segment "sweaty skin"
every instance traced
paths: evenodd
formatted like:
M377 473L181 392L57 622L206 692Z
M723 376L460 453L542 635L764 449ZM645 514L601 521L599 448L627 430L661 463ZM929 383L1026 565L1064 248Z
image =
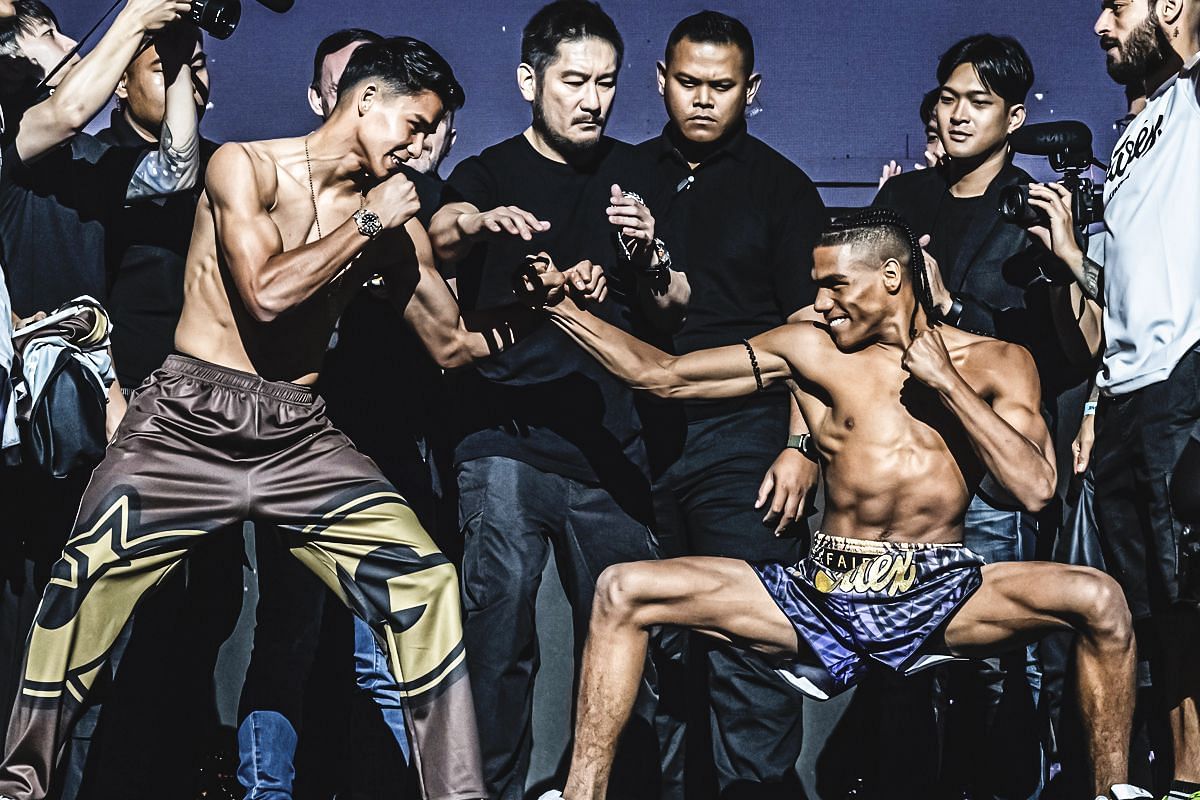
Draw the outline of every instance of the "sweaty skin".
M323 239L318 239L303 138L226 145L212 158L205 192L198 207L186 269L184 309L176 333L176 348L187 355L275 380L309 384L316 380L333 326L354 293L374 274L383 274L394 300L439 363L448 368L488 354L494 347L485 336L465 330L452 296L432 266L432 254L425 231L411 215L416 211L416 193L403 175L394 174L367 191L366 204L383 215L379 204L411 203L409 221L370 240L359 232L351 217L365 203L361 190L352 185L321 185L321 161L313 157ZM273 285L286 283L286 292L269 302Z
M786 380L818 444L825 470L826 503L823 532L834 536L895 541L946 543L962 541L962 520L972 494L990 466L999 478L1011 473L1017 485L1008 487L1031 508L1047 503L1055 481L1049 435L1038 411L1040 390L1032 358L1020 347L941 325L932 330L917 311L923 330L909 353L911 308L897 316L889 334L863 346L839 350L838 339L852 339L862 325L832 306L823 313L846 322L808 321L791 323L750 340L765 384ZM737 345L672 357L602 324L566 299L549 310L553 320L608 368L635 387L671 398L725 398L755 393L756 387L746 347ZM951 410L956 403L975 407L969 423L1004 445L991 457L974 447L964 425ZM850 249L818 248L814 276L819 283L851 268L837 263ZM908 369L910 356L929 361L934 383L947 387L944 397Z

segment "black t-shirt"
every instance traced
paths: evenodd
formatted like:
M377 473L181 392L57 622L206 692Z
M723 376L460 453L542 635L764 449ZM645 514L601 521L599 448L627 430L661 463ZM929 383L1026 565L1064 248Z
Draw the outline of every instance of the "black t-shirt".
M457 463L490 455L518 459L544 470L581 480L598 481L618 495L624 487L645 486L645 454L631 392L553 326L545 324L514 346L464 374L457 393L463 405L456 415L464 427L455 455ZM498 237L479 242L459 264L457 273L460 302L465 310L496 308L515 303L511 277L527 254L545 250L562 269L587 258L605 268L611 290L607 301L591 310L625 329L631 328L634 282L618 252L615 233L605 214L613 182L647 197L650 188L645 172L637 169L633 147L606 137L598 147L596 158L586 168L555 162L539 155L521 134L461 162L450 176L443 201L467 201L483 212L504 205L517 206L552 224L549 230L536 234L530 243L515 237Z
M116 371L123 387L135 388L160 366L174 348L174 333L183 308L185 264L207 161L218 145L202 138L200 182L194 189L161 198L143 199L123 204L108 229L106 258L109 276L108 309L114 325L111 337ZM115 110L109 126L95 137L111 147L145 154L157 148L157 144L146 141L131 128L120 110Z
M107 297L105 253L105 228L123 207L126 189L143 152L109 147L88 134L78 134L67 143L28 165L20 159L15 145L16 129L5 132L0 179L0 244L3 248L3 263L15 312L24 316L43 310L49 312L79 295L88 294L105 303Z
M968 233L973 226L985 224L991 220L985 205L987 198L982 195L974 197L958 197L948 192L942 199L938 215L929 234L931 238L927 249L940 265L945 265L943 279L947 286L957 286L961 284L961 270L965 265L960 264L959 254Z

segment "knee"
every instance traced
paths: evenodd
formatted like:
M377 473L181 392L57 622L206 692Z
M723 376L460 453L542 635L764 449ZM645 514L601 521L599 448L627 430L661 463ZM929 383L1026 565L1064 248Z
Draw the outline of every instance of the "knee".
M645 581L637 563L612 565L603 571L598 580L593 609L593 619L613 622L620 621L633 621L639 608L643 602Z
M1110 575L1089 568L1077 581L1076 591L1087 633L1093 638L1123 645L1131 645L1133 638L1133 629L1130 611L1121 587Z

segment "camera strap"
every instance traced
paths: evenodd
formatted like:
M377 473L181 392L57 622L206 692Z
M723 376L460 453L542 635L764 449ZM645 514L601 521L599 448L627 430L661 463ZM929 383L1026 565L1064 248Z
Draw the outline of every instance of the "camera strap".
M50 80L68 63L73 59L86 42L90 39L101 25L124 0L116 0L113 4L96 22L92 27L65 56L37 85L33 91L33 97L37 96L45 90ZM145 48L144 44L139 53Z

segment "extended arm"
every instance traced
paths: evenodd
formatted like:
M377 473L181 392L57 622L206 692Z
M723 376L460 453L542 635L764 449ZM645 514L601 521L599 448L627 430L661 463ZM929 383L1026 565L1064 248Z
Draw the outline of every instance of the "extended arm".
M656 348L578 308L569 297L547 309L552 321L612 373L633 387L667 398L726 398L752 394L759 390L747 348L742 344L696 351L682 356L671 356ZM749 343L756 358L763 387L791 376L790 366L781 354L790 326L784 326L751 339Z
M189 11L190 3L183 0L129 0L109 29L91 52L68 72L51 97L29 109L24 114L15 144L21 160L31 162L81 132L109 100L124 71L137 52L145 33L163 26Z
M434 266L432 249L424 229L416 220L411 220L404 228L412 247L411 258L405 260L411 270L415 262L415 286L398 275L387 282L393 302L402 309L405 319L440 366L446 369L460 367L499 351L516 340L518 323L529 321L533 314L530 310L513 307L510 313L468 315L470 322L465 321L454 296Z
M252 158L240 144L228 144L221 147L211 159L205 187L213 208L219 250L225 259L240 297L249 313L260 322L270 322L280 314L299 305L332 279L371 241L359 232L357 224L349 217L323 238L286 251L279 230L269 215Z
M943 402L957 417L982 463L995 479L1029 510L1038 511L1050 501L1056 489L1056 470L1051 439L1040 412L1040 385L1032 357L1020 346L996 342L986 345L997 349L989 393L993 396L990 404L968 384L951 362L939 332L935 329L918 334L904 356L904 365L912 374L935 390Z
M430 223L429 237L439 261L445 264L453 264L465 257L474 243L488 236L517 236L530 242L534 234L549 229L550 223L539 220L531 214L515 206L503 206L483 212L469 202L461 201L447 204L437 211Z

